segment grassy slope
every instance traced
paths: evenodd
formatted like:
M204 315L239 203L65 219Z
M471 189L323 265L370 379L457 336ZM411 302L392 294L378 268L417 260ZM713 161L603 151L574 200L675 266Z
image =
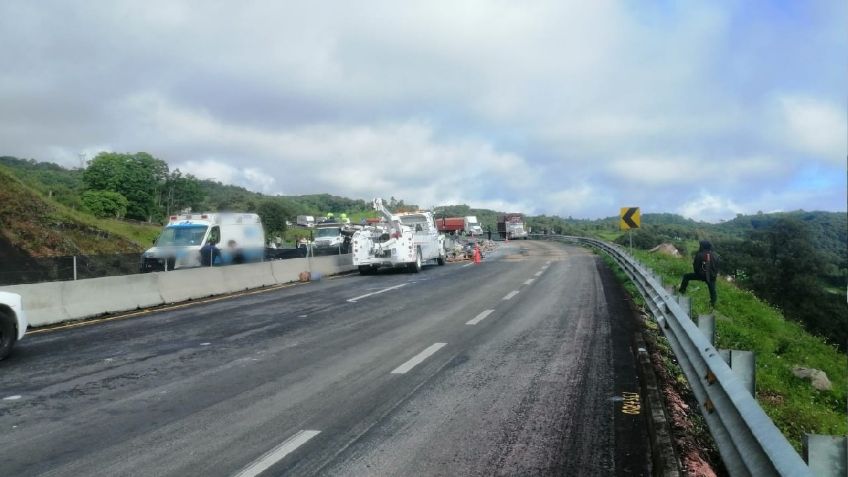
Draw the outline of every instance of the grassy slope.
M0 232L13 244L31 256L46 256L84 254L102 254L138 252L149 246L161 227L129 223L115 220L97 219L89 215L66 207L42 195L15 178L7 169L0 167Z
M844 435L848 432L848 415L846 411L846 393L848 389L848 358L821 338L808 334L801 325L784 319L781 313L760 300L750 292L738 288L732 284L722 280L718 283L717 324L717 346L721 348L751 350L755 352L757 363L757 398L764 410L799 451L805 433ZM691 260L683 258L676 258L635 250L636 257L662 276L666 284L677 284L682 274L691 271ZM790 371L796 365L820 369L826 372L833 385L833 391L816 391L807 381L796 378ZM708 295L705 283L691 282L688 295L692 298L694 316L708 313Z

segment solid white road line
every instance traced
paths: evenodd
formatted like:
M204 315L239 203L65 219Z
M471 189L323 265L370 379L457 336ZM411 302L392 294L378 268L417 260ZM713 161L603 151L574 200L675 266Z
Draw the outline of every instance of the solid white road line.
M541 270L537 272L536 272L534 276L538 277L541 276L544 272L545 271Z
M462 265L461 268L469 267L470 266L474 264L472 263L467 263L469 264Z
M264 455L237 474L235 477L254 477L260 474L281 460L286 456L311 439L320 433L320 431L314 430L300 430L294 435Z
M509 300L519 293L519 291L517 290L513 290L515 291L512 291L505 296L503 298L504 301Z
M532 278L527 280L524 283L524 285L529 285L531 284L536 280Z
M491 309L483 311L474 318L465 323L467 324L465 325L475 325L484 319L492 313L495 311Z
M409 283L404 283L398 285L370 293L353 298L346 300L351 303L354 303L361 299L375 295L381 294L392 290L400 288L407 285Z
M427 358L446 345L446 343L435 343L430 346L392 371L391 374L405 374L417 365L424 361Z

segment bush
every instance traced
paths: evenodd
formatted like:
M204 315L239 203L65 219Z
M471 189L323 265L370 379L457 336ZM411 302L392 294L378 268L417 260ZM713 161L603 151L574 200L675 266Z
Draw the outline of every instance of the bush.
M108 217L121 218L126 214L128 205L128 199L121 194L116 192L97 190L90 190L83 193L82 198L82 205L85 210L98 217Z

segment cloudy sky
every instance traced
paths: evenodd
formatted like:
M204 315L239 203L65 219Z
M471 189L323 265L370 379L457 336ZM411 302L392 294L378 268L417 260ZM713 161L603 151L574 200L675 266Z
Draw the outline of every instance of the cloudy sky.
M147 151L180 170L270 194L331 193L359 198L395 196L423 206L453 203L507 210L590 218L615 215L620 206L639 205L646 212L674 212L710 222L747 212L803 209L846 210L848 1L745 1L457 1L313 2L41 1L4 0L0 8L0 154L77 165L80 153Z

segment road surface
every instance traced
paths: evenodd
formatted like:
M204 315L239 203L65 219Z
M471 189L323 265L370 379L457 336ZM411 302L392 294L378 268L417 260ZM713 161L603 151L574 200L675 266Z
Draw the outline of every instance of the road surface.
M74 328L33 334L20 343L12 357L0 363L0 475L101 476L398 475L648 475L650 471L648 440L631 342L635 324L621 290L600 259L583 249L549 242L512 242L480 265L427 266L421 274L394 273L326 279L319 282L185 306Z

